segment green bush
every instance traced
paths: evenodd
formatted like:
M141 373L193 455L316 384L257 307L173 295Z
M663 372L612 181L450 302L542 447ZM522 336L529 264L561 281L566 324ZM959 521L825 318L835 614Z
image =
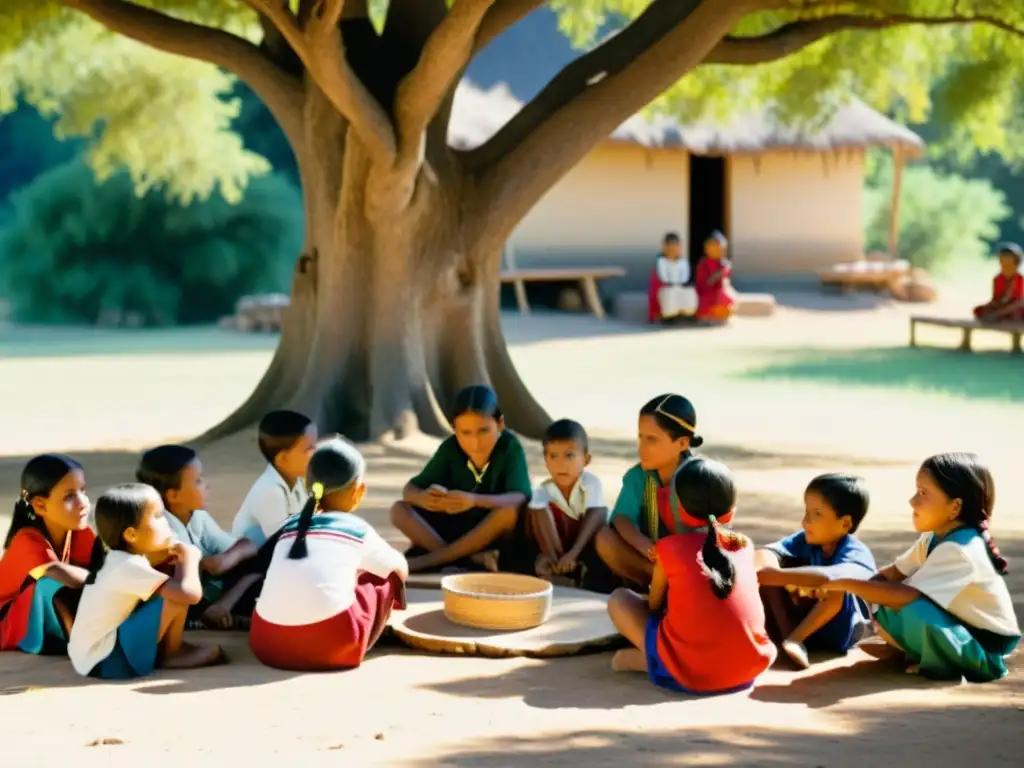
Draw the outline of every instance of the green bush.
M42 323L93 323L108 313L133 313L151 325L206 323L232 312L236 299L246 293L288 290L291 268L303 242L303 217L300 196L286 178L274 174L252 179L241 202L232 206L218 196L182 207L154 191L137 198L130 178L124 172L99 185L90 169L78 158L42 174L12 197L13 214L0 234L0 285L4 285L16 321Z
M905 168L902 184L899 214L899 254L913 264L939 274L954 272L989 255L991 241L1000 236L999 223L1012 215L1004 194L985 179L966 179L956 174L939 172L922 163ZM874 155L869 164L865 193L865 234L868 251L888 251L893 163L888 155Z

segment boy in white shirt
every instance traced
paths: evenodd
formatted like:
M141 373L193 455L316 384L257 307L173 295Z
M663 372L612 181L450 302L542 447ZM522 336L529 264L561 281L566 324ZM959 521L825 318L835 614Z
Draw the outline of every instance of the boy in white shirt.
M595 591L609 591L614 588L610 572L596 554L593 544L596 533L608 523L608 511L600 479L584 469L590 462L589 439L583 427L575 421L563 419L550 424L543 438L545 464L550 476L533 490L526 523L526 533L538 550L534 563L534 572L541 578L584 586Z
M237 538L245 537L260 546L279 529L284 521L301 510L308 496L303 480L318 437L316 425L307 416L291 411L274 411L264 416L259 426L259 449L269 465L249 491L234 519L231 533Z

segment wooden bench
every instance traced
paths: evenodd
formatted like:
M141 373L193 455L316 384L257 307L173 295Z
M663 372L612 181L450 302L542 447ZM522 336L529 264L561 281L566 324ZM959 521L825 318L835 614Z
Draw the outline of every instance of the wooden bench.
M1007 333L1011 336L1012 352L1021 354L1022 350L1021 338L1024 333L1024 322L987 322L971 319L955 319L935 317L914 316L910 318L910 347L917 347L916 329L917 325L924 325L960 329L962 333L962 340L959 348L966 351L970 351L973 332L979 330Z
M504 270L501 274L501 283L513 283L518 309L523 314L530 314L530 308L526 294L525 284L529 282L547 283L558 282L578 282L588 309L599 319L604 319L605 315L596 284L600 280L625 276L625 270L618 267L569 267L567 268L515 268Z

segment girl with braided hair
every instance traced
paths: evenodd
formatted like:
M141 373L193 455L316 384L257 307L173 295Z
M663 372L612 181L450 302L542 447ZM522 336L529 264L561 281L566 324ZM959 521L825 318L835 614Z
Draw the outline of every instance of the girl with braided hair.
M659 539L654 546L655 564L648 598L624 588L614 591L609 602L610 619L634 647L617 652L612 661L613 670L646 672L653 684L672 691L700 695L722 694L747 689L776 659L776 649L766 631L764 609L760 599L753 544L747 537L726 528L734 516L736 493L732 475L723 464L696 456L681 465L672 482L678 501L674 508L677 532Z
M994 481L988 469L974 453L943 453L925 459L916 476L916 493L910 500L914 529L921 535L916 543L872 579L839 579L823 583L822 592L846 592L878 606L874 617L878 633L895 653L905 655L907 671L938 679L961 679L984 683L1007 675L1006 659L1020 642L1020 629L1004 578L1008 565L996 546L989 529L995 501Z
M395 604L404 608L404 583L409 571L404 556L389 545L368 523L354 514L365 494L365 462L357 448L338 436L319 444L309 461L306 480L311 495L300 513L289 518L266 545L273 549L269 567L254 613L250 633L250 646L256 658L269 667L305 671L356 668L380 636Z

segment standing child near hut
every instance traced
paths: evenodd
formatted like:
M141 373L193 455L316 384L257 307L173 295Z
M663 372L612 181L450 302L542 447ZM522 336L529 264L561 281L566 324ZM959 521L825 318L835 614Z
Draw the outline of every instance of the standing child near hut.
M947 453L929 457L917 472L915 493L911 500L913 527L921 535L917 542L876 577L869 579L842 578L822 584L823 594L848 593L878 606L874 617L879 635L907 661L907 671L938 679L961 679L979 683L1000 679L1007 674L1006 660L1019 643L1021 635L1013 603L1003 577L1008 567L988 530L995 499L994 482L989 471L973 453Z
M339 437L320 443L310 461L306 479L312 494L300 514L289 519L272 541L273 555L253 619L249 645L261 663L280 669L313 671L357 667L382 633L394 604L404 607L403 586L408 572L404 557L384 541L370 525L353 513L365 494L365 462L356 448Z
M20 650L31 653L64 653L81 587L86 580L95 537L87 522L90 507L86 491L84 471L78 462L66 456L47 454L35 457L26 464L20 478L20 496L16 502L0 565L0 650Z
M495 391L484 385L474 385L459 391L455 398L452 419L455 434L443 441L421 472L404 487L402 500L393 505L390 512L391 521L413 544L407 554L410 572L420 572L455 564L497 571L501 544L516 530L520 510L531 496L532 489L524 450L517 437L506 428Z
M292 411L283 410L270 412L261 421L258 428L259 450L267 462L267 468L256 481L245 498L233 522L232 533L236 538L247 538L259 547L281 526L284 521L301 510L308 496L303 480L311 456L316 445L318 434L316 426L308 416Z
M198 549L174 540L159 494L152 487L142 484L124 484L106 491L97 501L94 521L104 547L96 549L67 648L73 667L80 675L108 679L127 679L146 676L157 667L181 669L208 666L227 661L220 646L197 646L183 642L188 607L202 599ZM153 566L172 566L171 576Z
M654 545L662 537L674 531L676 499L671 489L671 481L678 468L691 457L691 449L703 445L703 439L695 434L696 416L694 407L688 399L678 394L666 394L653 399L641 408L638 423L638 452L640 461L624 475L621 489L612 513L611 524L597 535L595 542L599 555L615 574L645 589L650 585L654 566Z
M543 440L544 458L549 477L533 490L527 518L527 535L535 544L538 551L534 567L536 574L542 578L564 577L585 588L604 592L611 591L610 572L597 555L593 543L595 535L607 523L608 513L601 480L584 468L590 463L589 442L585 429L575 421L563 419L554 422L547 428Z
M1024 319L1024 277L1019 272L1024 252L1016 243L1007 243L1000 246L997 253L1001 272L994 278L992 297L988 303L974 308L974 317L984 321L1015 320Z
M860 639L865 627L870 624L870 611L864 601L851 595L835 592L823 598L804 597L801 593L813 590L823 575L829 578L870 578L877 570L870 549L854 535L867 512L869 503L868 491L860 478L845 474L825 474L812 479L804 494L805 511L801 530L759 551L759 582L770 624L782 650L797 667L804 669L809 666L808 649L845 652Z
M254 572L258 549L252 541L244 537L238 539L222 530L206 510L207 500L207 485L197 453L186 445L162 445L143 454L136 472L136 479L155 488L160 494L167 512L167 520L176 539L198 548L201 554L200 569L204 599L190 610L190 618L201 620L205 626L216 629L247 628L263 573Z
M655 685L678 692L702 695L728 693L748 688L774 661L777 651L766 633L764 610L759 597L753 545L748 538L722 527L730 522L734 514L736 494L732 475L723 464L697 457L681 466L673 483L679 500L677 529L688 531L661 538L655 546L656 560L649 598L626 589L615 590L609 602L609 614L615 626L635 647L615 653L613 670L646 672Z

